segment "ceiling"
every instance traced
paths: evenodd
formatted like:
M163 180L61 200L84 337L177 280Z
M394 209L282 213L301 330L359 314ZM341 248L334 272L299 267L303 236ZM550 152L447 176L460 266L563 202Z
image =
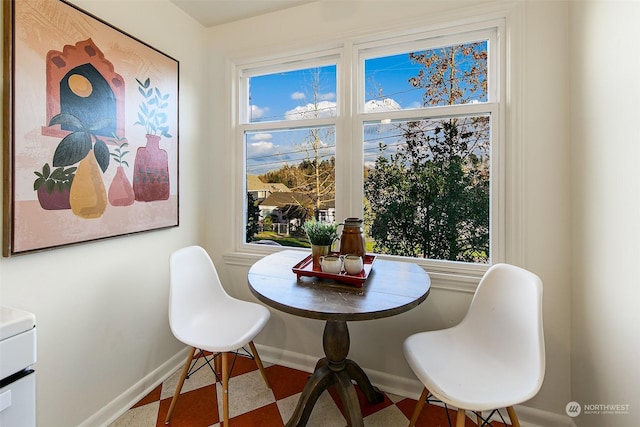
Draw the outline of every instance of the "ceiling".
M206 27L214 26L281 10L316 1L318 0L169 0Z

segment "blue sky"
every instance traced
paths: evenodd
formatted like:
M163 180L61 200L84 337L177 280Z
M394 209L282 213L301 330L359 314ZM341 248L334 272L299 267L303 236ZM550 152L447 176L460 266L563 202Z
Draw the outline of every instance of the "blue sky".
M336 66L320 67L320 79L317 108L313 103L313 79L315 68L254 77L250 81L250 102L253 122L280 120L292 120L315 115L334 115L336 103ZM295 164L309 156L308 149L308 130L295 131L289 130L280 132L263 132L253 133L247 136L247 159L248 173L259 174L271 169L277 169L285 162ZM367 64L367 70L371 70L366 79L367 84L366 95L367 100L377 97L380 88L386 93L393 94L392 109L405 108L415 108L420 104L423 90L413 90L407 82L409 77L417 74L418 67L409 63L408 55L402 55L403 61L396 57L374 60ZM323 155L327 158L334 154L335 141L331 132L325 132Z
M252 121L259 121L280 120L286 117L287 112L291 112L297 108L305 107L313 98L312 86L314 69L305 69L254 77L250 81L250 104L253 109ZM416 76L421 66L411 63L407 54L403 54L395 56L371 59L366 62L365 89L366 100L378 98L382 90L384 97L394 99L403 109L420 107L423 90L411 87L408 83L409 77ZM319 100L335 105L336 95L336 66L326 66L320 68Z
M322 115L335 115L336 97L336 65L321 67L250 77L250 90L251 122L290 120L312 117L317 114ZM422 107L424 88L414 88L409 83L409 78L417 76L422 66L411 61L407 53L365 60L365 110L370 111L412 109ZM309 156L309 130L287 130L276 132L255 132L247 135L247 173L258 174L280 167L287 162L292 165L296 164ZM334 154L335 139L331 132L321 132L322 137L323 155L327 158ZM376 153L377 139L365 144L365 154ZM313 88L314 76L319 76L316 105L313 102ZM383 131L377 128L378 134Z

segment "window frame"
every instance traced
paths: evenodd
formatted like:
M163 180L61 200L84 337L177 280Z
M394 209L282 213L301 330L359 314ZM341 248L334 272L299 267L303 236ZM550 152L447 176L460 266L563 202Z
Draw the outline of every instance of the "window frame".
M316 54L289 55L283 60L272 59L253 63L249 62L243 66L237 67L234 76L237 92L236 102L238 106L236 114L237 120L236 133L234 139L235 145L241 147L241 164L239 168L240 181L237 188L241 188L241 194L245 195L242 201L241 214L233 217L242 219L242 223L233 225L234 239L238 239L235 245L240 252L249 252L268 253L276 251L257 244L245 242L244 231L246 226L247 198L246 178L247 164L247 153L245 137L245 132L268 131L328 127L334 127L335 133L336 181L338 173L338 141L342 126L341 113L344 109L343 104L339 99L342 89L342 50L334 48L317 52ZM249 115L251 109L248 80L252 77L286 71L326 66L336 65L336 115L331 117L310 118L291 120L282 119L276 120L251 122ZM338 187L336 182L335 193L338 194ZM242 232L241 236L237 235L238 230Z
M503 260L504 222L501 208L504 204L504 170L503 153L505 149L502 127L503 119L504 89L501 76L502 49L498 40L501 27L500 22L496 21L483 28L471 28L450 35L448 29L379 40L353 45L353 62L356 66L357 83L355 89L355 96L357 111L353 120L358 131L352 134L352 140L359 139L355 145L360 154L360 164L364 161L362 151L364 145L362 129L367 122L386 120L404 120L460 116L482 114L489 114L491 118L490 206L490 254L488 263L484 264L384 255L388 257L417 262L429 271L457 272L466 271L475 275L482 274L494 263ZM488 70L488 85L487 102L430 107L380 112L365 112L365 60L375 58L411 51L421 51L463 43L469 43L487 39L489 54L487 66ZM361 207L358 215L364 215Z
M242 76L264 74L270 70L300 64L320 65L328 58L336 58L337 81L336 86L337 115L330 119L312 119L313 125L334 123L336 131L336 217L363 216L363 207L355 201L363 199L363 175L349 170L349 164L363 164L363 147L362 128L364 123L377 119L425 117L423 109L381 113L364 113L364 65L363 54L374 52L378 58L385 49L391 54L407 51L412 42L423 43L414 50L427 50L424 40L433 40L439 46L454 44L457 36L464 42L472 42L468 34L495 34L489 40L489 91L487 102L454 106L430 107L434 116L448 116L454 111L458 114L490 113L492 122L491 167L490 261L483 264L381 255L381 257L418 263L436 279L459 289L474 288L477 281L491 265L498 262L518 262L522 255L521 225L522 221L522 197L516 194L522 185L520 146L515 146L507 159L506 137L515 135L520 131L518 78L513 78L512 70L519 57L515 48L520 39L509 22L510 13L503 11L493 17L471 18L462 23L441 24L436 30L422 28L411 32L399 29L390 37L391 31L359 37L346 37L324 49L316 48L304 53L271 52L270 56L256 56L231 61L232 99L235 104L232 131L234 144L242 149L236 151L237 171L236 187L246 194L246 151L243 134L254 125L263 129L277 129L278 122L257 122L248 125L241 105L243 93ZM236 254L264 255L282 249L244 242L244 226L246 219L246 196L236 199L236 206L241 214L233 217L242 219L234 224L234 250ZM307 120L289 121L290 127L306 127L311 123ZM513 181L507 189L506 180L508 167ZM513 197L510 206L506 205L508 191ZM512 106L512 115L507 117L507 102Z

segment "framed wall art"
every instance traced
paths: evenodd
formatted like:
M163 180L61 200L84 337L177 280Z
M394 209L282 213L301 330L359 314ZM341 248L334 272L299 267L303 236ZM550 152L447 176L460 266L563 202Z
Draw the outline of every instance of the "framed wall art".
M4 139L3 255L8 256L140 232L178 226L178 123L179 67L178 61L96 17L62 0L5 0Z

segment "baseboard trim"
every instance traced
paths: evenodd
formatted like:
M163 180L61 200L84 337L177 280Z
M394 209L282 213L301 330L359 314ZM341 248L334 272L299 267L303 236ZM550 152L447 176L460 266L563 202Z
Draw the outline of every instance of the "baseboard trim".
M572 418L568 416L541 410L540 409L519 405L516 408L517 414L521 422L521 426L532 427L576 427L576 426Z
M263 345L256 343L255 345L263 362L280 365L306 372L313 373L318 357L311 356L282 349Z
M185 348L140 380L119 396L83 422L77 427L83 427L108 426L170 376L175 370L180 368L184 364L189 348Z

